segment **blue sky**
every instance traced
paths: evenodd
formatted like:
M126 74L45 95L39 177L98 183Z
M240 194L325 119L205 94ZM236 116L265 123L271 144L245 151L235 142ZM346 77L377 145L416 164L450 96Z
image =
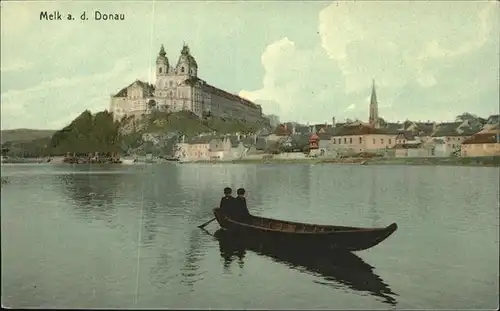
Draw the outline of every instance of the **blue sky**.
M1 2L1 129L19 128L57 129L67 124L86 108L94 112L108 108L110 95L137 79L154 81L154 61L162 43L172 64L176 62L184 41L188 44L199 65L199 76L214 85L262 104L264 112L278 114L283 121L322 122L348 118L366 120L372 78L376 80L381 116L389 120L450 120L466 110L483 116L499 113L499 4L493 1L427 2L380 1L346 2L295 1L283 2L194 2L141 1L133 2ZM77 18L84 10L91 14L96 11L125 14L125 21L81 21ZM40 12L47 10L74 14L75 21L39 21Z

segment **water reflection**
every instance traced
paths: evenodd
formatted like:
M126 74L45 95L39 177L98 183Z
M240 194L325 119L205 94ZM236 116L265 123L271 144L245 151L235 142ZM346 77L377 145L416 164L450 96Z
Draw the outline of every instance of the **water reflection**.
M398 303L393 296L397 296L383 280L373 271L374 267L364 262L361 258L354 254L349 252L344 253L300 251L287 248L281 248L274 245L257 244L248 240L237 240L224 230L218 230L214 235L219 242L220 254L224 261L224 267L227 268L233 260L237 259L242 268L247 249L260 255L266 256L277 262L283 263L294 269L323 277L321 281L315 281L315 283L336 287L340 284L356 291L363 292L367 292L374 296L382 299L384 303L394 306Z
M378 199L377 193L378 189L377 186L379 181L378 180L378 174L374 174L373 178L370 180L372 180L368 197L369 213L370 217L372 220L372 227L378 227L380 224L380 217L377 209Z
M157 221L157 210L159 207L156 201L149 200L143 200L142 204L145 206L141 207L144 209L142 223L144 224L140 230L147 231L142 236L141 245L145 245L147 247L152 246L157 235L158 230Z
M251 205L252 213L258 215L266 213L270 216L276 216L286 211L288 204L282 204L270 205L265 203L271 202L275 202L277 196L285 200L293 197L293 202L289 200L289 203L309 209L312 205L311 196L311 183L314 179L311 174L311 165L294 165L279 164L271 165L259 166L257 172L257 181L252 187L248 186L247 190L259 193L259 198L255 200L249 196L247 199L249 206ZM293 218L296 215L287 215ZM301 190L297 194L297 189Z
M153 259L156 263L150 267L149 275L151 284L158 288L163 287L174 282L178 282L186 287L188 292L194 291L195 284L199 281L203 279L204 270L200 269L200 264L207 253L206 248L206 242L205 235L196 227L189 235L185 248L181 248L178 243L172 244L168 239L160 243L158 240L155 244L155 248L158 252L158 255L153 255Z
M199 271L199 262L202 260L205 253L201 251L202 247L202 241L200 236L203 233L195 228L189 238L188 244L188 248L185 254L184 266L181 270L182 279L180 283L187 285L192 292L194 286L196 282L202 279L202 275L203 273Z
M109 167L104 169L83 165L79 167L75 166L75 171L71 173L55 176L62 188L63 193L69 197L74 202L77 209L78 215L87 220L106 218L114 215L115 206L113 204L118 186L121 182L124 175L122 173L110 171Z

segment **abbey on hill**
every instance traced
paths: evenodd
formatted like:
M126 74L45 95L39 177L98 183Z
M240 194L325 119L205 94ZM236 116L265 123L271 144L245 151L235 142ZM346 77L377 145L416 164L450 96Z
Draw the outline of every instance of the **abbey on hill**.
M175 66L171 66L163 45L161 47L156 60L156 83L153 85L137 80L111 97L110 110L117 121L126 116L139 116L149 113L155 109L172 112L183 111L191 111L200 117L208 115L238 119L244 119L251 122L259 120L263 118L261 106L209 84L198 77L198 64L185 43Z

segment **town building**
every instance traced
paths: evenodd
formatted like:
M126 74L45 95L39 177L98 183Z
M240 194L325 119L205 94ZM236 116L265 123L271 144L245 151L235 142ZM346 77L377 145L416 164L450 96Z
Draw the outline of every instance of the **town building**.
M386 129L376 128L361 124L363 125L347 126L340 128L333 134L331 138L333 149L339 154L343 154L347 155L365 152L380 154L385 154L386 151L396 145L396 140L397 132Z
M248 137L238 134L236 135L216 136L212 135L208 135L193 137L189 139L182 138L182 141L176 145L174 157L187 161L227 160L233 160L243 158L255 143L255 137Z
M500 129L493 129L495 130L483 131L474 135L470 138L464 141L461 146L460 152L462 157L471 157L494 156L500 156Z
M156 109L169 112L190 111L200 117L209 115L244 120L252 122L263 119L261 106L211 85L198 77L198 65L188 46L184 45L175 67L171 65L162 44L156 60L156 80L154 85L137 80L110 97L110 110L113 114L115 120L120 120L125 116L142 116Z
M373 81L369 107L369 112L368 123L358 121L352 122L339 126L339 124L334 124L332 130L328 130L328 128L323 128L325 133L332 132L331 137L332 147L337 154L342 155L350 155L365 152L380 154L386 154L388 150L396 145L396 137L401 132L397 129L387 128L381 124L381 118L379 117L378 104L375 85L375 81Z

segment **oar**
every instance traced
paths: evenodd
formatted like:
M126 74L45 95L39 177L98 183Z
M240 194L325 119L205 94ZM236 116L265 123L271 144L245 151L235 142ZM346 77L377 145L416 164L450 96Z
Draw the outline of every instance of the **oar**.
M215 238L214 234L211 233L204 228L199 228L208 235L213 236L211 237Z
M215 220L217 219L215 218L212 219L197 227L203 229L204 227Z

